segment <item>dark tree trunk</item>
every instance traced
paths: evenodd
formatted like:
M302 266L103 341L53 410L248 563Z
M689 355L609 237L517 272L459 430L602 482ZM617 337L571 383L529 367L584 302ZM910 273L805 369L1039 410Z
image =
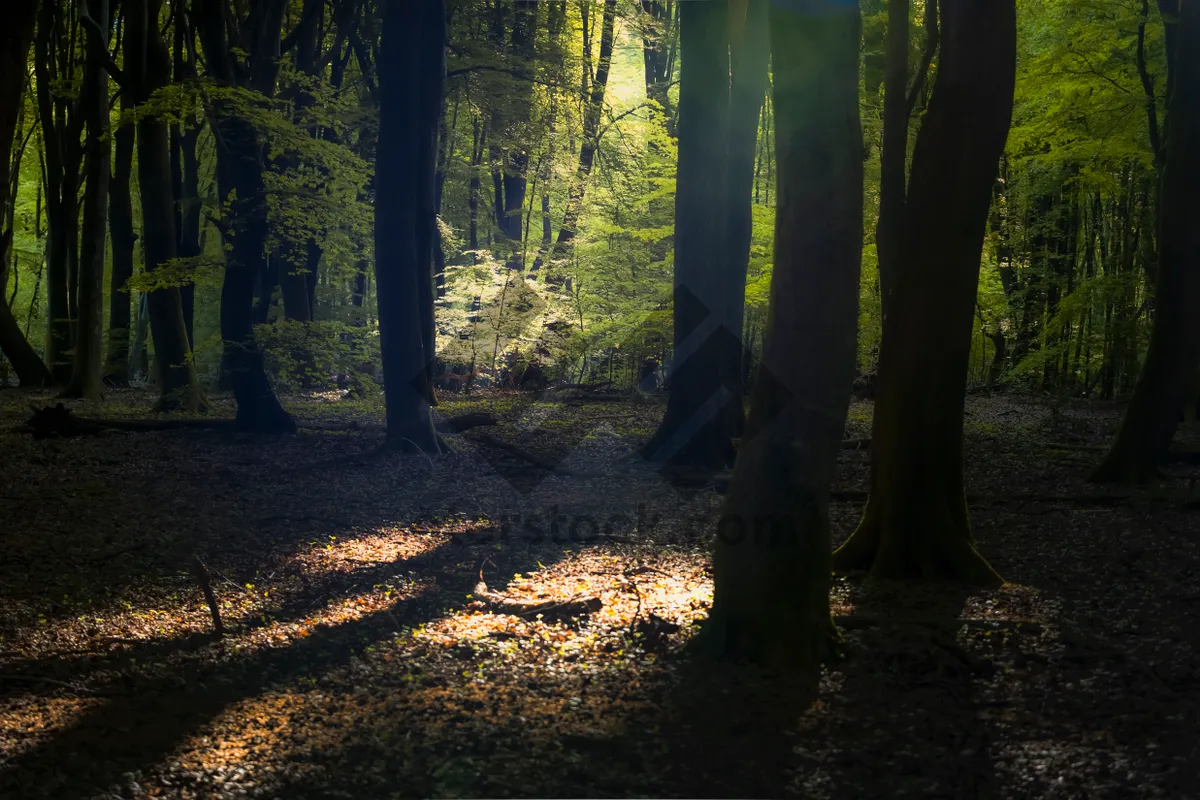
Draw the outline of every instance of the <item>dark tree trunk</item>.
M108 199L111 162L111 145L109 137L108 75L103 60L108 51L109 0L87 0L85 8L97 27L86 33L88 54L84 71L80 111L87 128L85 155L86 185L83 201L82 241L78 273L77 319L72 377L62 393L64 397L82 398L93 401L101 399L103 392L103 284L106 252Z
M741 437L744 418L742 403L742 363L746 356L746 345L741 336L744 327L745 289L752 234L752 192L759 119L766 90L770 42L768 26L768 0L748 0L745 19L736 19L730 41L730 64L731 70L729 116L727 189L728 207L727 262L723 274L727 281L721 294L723 326L736 336L723 337L726 345L721 364L722 383L738 401L730 405L730 436Z
M679 111L679 156L675 215L674 318L674 346L667 409L661 426L642 451L656 463L701 465L718 470L733 460L732 431L741 414L742 393L727 386L723 369L730 361L728 353L740 345L741 320L731 329L730 279L723 273L729 269L730 201L727 187L729 90L728 6L717 2L689 2L681 5L680 16L681 77Z
M236 426L241 430L260 433L294 433L295 423L280 404L267 377L263 355L254 336L254 292L257 279L267 266L266 242L268 223L264 183L265 145L254 125L226 101L216 100L211 108L216 121L218 190L221 198L231 204L226 222L226 267L221 296L221 333L224 345L222 361L238 403ZM285 0L269 0L254 4L240 24L249 47L247 63L238 62L227 34L231 23L225 3L218 0L193 0L192 19L199 32L210 77L219 83L232 86L243 85L268 97L275 94L282 22L286 6Z
M24 93L28 52L33 37L37 8L36 0L22 0L11 5L0 33L0 164L10 164L15 131ZM51 384L53 380L49 370L25 337L7 302L0 296L0 350L12 366L22 386L37 387ZM15 197L9 197L10 183L4 179L0 184L0 210L4 210L9 203L15 203ZM9 225L0 235L0 254L7 253L12 242L13 230Z
M780 4L772 5L770 18L774 63L774 102L777 113L778 203L776 214L776 255L762 365L755 381L746 432L719 525L714 561L714 603L705 634L719 654L749 658L790 675L811 675L836 638L829 607L830 545L828 495L843 433L856 357L857 308L863 226L862 136L858 106L860 21L856 4L830 4L824 12L797 15ZM687 133L686 102L681 105L681 147ZM685 4L682 34L686 45L689 7L708 4ZM683 54L684 80L696 61Z
M1157 462L1168 450L1178 424L1180 409L1191 399L1192 380L1200 364L1200 271L1200 201L1194 189L1200 181L1200 152L1195 144L1200 140L1200 9L1195 2L1181 2L1173 36L1172 92L1169 102L1165 162L1161 182L1161 232L1154 316L1150 344L1132 397L1109 453L1091 478L1095 481L1140 484L1157 479Z
M138 180L143 218L143 249L145 271L152 272L178 257L174 194L172 183L168 124L160 118L144 115L137 123ZM173 286L152 289L148 294L147 301L160 394L157 409L198 411L204 404L190 350L179 289ZM125 63L130 65L128 78L135 100L141 104L169 81L170 71L169 53L158 24L161 0L126 0Z
M133 122L118 126L113 136L115 149L114 167L110 183L109 221L112 256L112 268L110 286L109 341L104 378L112 385L126 386L130 380L131 298L127 285L134 273L134 249L136 238L134 233L131 185L136 134ZM121 104L123 112L132 108L129 91L122 89Z
M906 579L952 579L993 585L1001 580L972 545L963 480L962 423L981 255L993 187L1011 119L1015 73L1016 25L1014 0L965 0L945 5L941 56L932 97L916 141L903 223L904 232L891 312L884 323L872 448L873 464L872 487L864 518L851 538L835 554L835 562L842 568L870 568L878 577Z
M909 0L887 0L888 22L885 46L883 121L883 143L880 161L880 194L879 215L876 230L876 243L882 314L885 321L889 312L896 265L899 257L903 230L909 116L906 97L908 78L909 36Z
M78 189L82 151L80 145L82 120L77 110L80 99L73 100L53 91L57 81L69 79L68 73L73 67L67 54L73 52L77 29L64 19L58 3L43 2L35 42L34 66L37 100L42 129L47 222L46 273L48 316L46 359L56 383L65 384L70 380L73 365L70 355L73 344L73 279L76 267L78 240Z
M430 276L433 223L434 148L445 70L445 0L385 0L379 63L380 127L375 176L376 183L375 268L385 389L388 443L398 450L436 453L441 451L430 413L428 368L433 356L423 315L426 302L432 303Z

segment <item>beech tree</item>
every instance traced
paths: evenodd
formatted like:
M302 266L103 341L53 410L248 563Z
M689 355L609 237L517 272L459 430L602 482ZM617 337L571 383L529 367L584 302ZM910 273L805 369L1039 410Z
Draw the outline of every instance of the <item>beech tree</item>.
M731 3L683 3L680 7L680 53L682 61L678 118L679 157L675 214L674 323L674 352L667 412L659 429L643 451L653 461L721 468L733 460L732 438L740 435L743 422L741 363L746 274L752 230L750 211L759 112L766 87L767 55L767 0L735 0Z
M962 422L982 248L992 193L1012 114L1016 55L1016 17L1014 0L966 0L944 4L940 54L932 96L915 143L905 205L901 211L903 233L896 256L893 298L884 319L872 440L872 479L867 508L856 532L833 556L839 569L870 568L873 575L889 578L955 579L988 584L1001 579L972 546L964 485Z
M0 32L0 163L6 164L10 162L19 109L25 88L28 54L33 37L37 13L37 0L21 0L9 9L5 27ZM22 387L39 387L53 382L50 372L35 350L31 347L5 298L0 295L0 351L12 364ZM6 264L13 239L13 228L9 226L0 233L0 256ZM9 203L15 203L16 198L9 196L10 182L0 180L0 210L4 210ZM7 279L7 272L0 268L0 274ZM0 286L6 285L6 279Z
M434 350L423 323L422 307L432 303L432 246L434 230L434 156L445 74L445 11L444 0L382 0L382 39L378 59L380 132L376 150L375 195L375 268L386 403L387 441L398 450L437 453L440 449L430 412L429 369Z
M256 281L268 271L267 234L267 206L264 187L266 148L262 133L231 98L213 100L217 145L217 183L222 202L230 204L222 233L227 243L226 264L221 296L221 334L224 346L222 363L237 400L237 426L243 430L262 433L295 432L295 423L280 404L266 374L263 355L254 334L254 301ZM286 0L267 0L251 5L242 15L220 0L193 0L191 14L202 44L208 76L219 85L253 107L261 105L274 95L278 76L282 25L287 6Z
M103 318L103 297L111 152L109 129L108 76L104 62L108 52L110 24L108 0L86 0L84 11L94 23L86 33L88 55L85 63L80 113L86 126L85 164L86 184L83 198L82 235L77 281L77 317L75 327L73 372L63 396L99 400L102 394Z
M862 133L858 107L860 20L857 4L826 0L801 6L773 3L770 13L771 54L774 61L773 103L776 111L777 205L775 219L776 253L762 363L754 385L745 434L720 519L714 561L714 601L707 632L717 652L787 668L812 667L827 651L836 634L829 611L830 540L827 501L848 409L848 388L854 374L863 219Z
M1200 180L1200 153L1195 145L1200 138L1200 10L1195 2L1179 0L1177 7L1165 8L1164 21L1168 29L1169 79L1168 117L1166 127L1165 156L1160 182L1159 199L1160 219L1157 279L1154 297L1154 319L1149 346L1137 384L1111 449L1092 477L1093 481L1138 484L1154 481L1158 476L1157 464L1172 443L1182 407L1196 401L1196 374L1200 366L1200 244L1200 202L1195 189Z

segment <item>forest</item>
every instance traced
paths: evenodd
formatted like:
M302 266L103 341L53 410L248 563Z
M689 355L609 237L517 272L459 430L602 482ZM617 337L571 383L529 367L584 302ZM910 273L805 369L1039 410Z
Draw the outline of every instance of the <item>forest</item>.
M773 797L1192 798L1200 789L1200 0L6 0L0 43L0 369L0 798Z

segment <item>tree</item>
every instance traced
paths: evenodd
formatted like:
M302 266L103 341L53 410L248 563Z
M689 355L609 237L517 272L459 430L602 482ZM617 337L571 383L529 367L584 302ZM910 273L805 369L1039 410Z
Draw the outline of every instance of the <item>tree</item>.
M1177 427L1180 409L1194 400L1194 377L1200 366L1200 289L1200 202L1194 190L1200 178L1200 154L1195 146L1200 134L1200 9L1195 2L1180 0L1174 24L1165 13L1171 55L1165 159L1160 183L1160 235L1154 318L1149 347L1130 403L1109 452L1092 477L1093 481L1141 484L1157 479L1157 462L1167 452Z
M643 451L654 461L722 468L733 459L732 438L740 435L743 422L741 365L746 276L752 231L751 198L759 113L765 91L767 64L767 3L763 0L736 0L732 3L685 3L680 10L681 75L678 126L679 148L675 227L674 355L668 406L662 425Z
M858 293L863 225L862 134L858 109L860 18L856 3L825 0L793 10L783 3L772 4L770 15L779 199L775 217L776 253L762 365L755 381L747 427L720 522L714 559L714 601L707 634L718 651L789 669L813 666L828 650L835 631L829 612L829 549L828 495L848 409L848 388L854 373Z
M718 470L731 461L733 420L741 415L741 392L730 392L722 382L722 367L734 333L721 324L727 321L722 309L731 286L721 278L726 269L729 208L727 201L729 98L729 15L727 2L683 3L680 9L680 56L682 60L678 117L679 151L675 202L674 313L674 352L668 406L661 426L642 451L654 462L704 465ZM740 334L740 308L736 330ZM749 206L748 190L744 199Z
M375 268L386 403L388 445L399 450L438 453L440 448L430 415L428 369L433 356L433 342L427 340L422 311L423 304L432 302L433 188L434 152L445 72L445 0L383 0L382 41L378 61L380 131L376 154L375 195Z
M907 579L958 579L988 584L1001 579L972 546L963 480L962 423L982 247L994 182L1010 123L1015 79L1016 19L1014 0L968 0L944 4L939 64L933 94L915 143L891 307L885 315L872 443L872 483L867 508L856 532L835 554L835 564L842 569L870 567L873 576Z
M146 272L151 273L171 265L178 257L170 157L168 125L154 108L142 110L138 117L136 133L138 176L143 222L142 247ZM147 299L160 391L157 409L195 411L204 406L187 334L179 287L168 279L167 284L155 286L148 292ZM149 104L156 91L168 85L170 74L170 57L158 23L163 0L126 0L124 41L127 87L135 104Z
M109 128L108 76L104 62L108 52L110 23L108 0L87 0L84 11L94 23L86 33L88 54L85 65L80 113L87 127L85 153L86 186L83 201L82 239L77 282L77 314L73 370L70 382L64 390L63 396L98 400L102 397L103 317L103 287L106 250L111 151Z
M37 0L22 0L9 7L6 24L0 34L0 164L10 163L19 108L24 94L28 52L32 41L37 14ZM30 345L20 327L6 298L0 296L0 350L12 365L22 386L35 387L51 384L54 380L45 364ZM0 258L7 260L15 232L10 226L0 234ZM10 181L0 181L0 211L4 211L9 203L16 203L16 198L10 196Z
M237 401L237 427L242 430L260 433L294 433L295 423L280 404L267 377L263 355L254 334L254 290L259 277L268 273L268 213L264 183L266 145L251 115L275 94L280 52L293 46L281 47L281 33L287 0L269 0L251 5L244 16L238 15L222 0L192 0L192 18L202 44L208 76L223 90L224 96L212 99L217 145L217 184L222 203L229 205L222 233L226 243L226 266L221 295L221 334L224 346L223 362Z

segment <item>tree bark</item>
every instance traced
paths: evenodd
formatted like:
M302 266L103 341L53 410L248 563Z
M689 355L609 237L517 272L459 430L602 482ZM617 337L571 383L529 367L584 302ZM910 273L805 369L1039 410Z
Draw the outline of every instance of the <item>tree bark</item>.
M174 195L172 183L168 124L159 117L143 116L137 122L138 179L143 219L143 244L144 269L150 273L178 258ZM156 409L194 412L203 408L204 403L188 340L180 292L176 285L152 288L146 295L160 394ZM169 53L158 24L162 0L126 0L125 58L133 99L139 104L145 102L169 81L170 65Z
M129 383L131 368L130 352L131 340L131 296L127 285L134 273L134 249L136 238L134 233L131 185L136 134L135 123L126 123L119 126L113 135L115 155L113 172L110 183L109 222L112 253L112 267L110 284L109 343L104 377L111 385L124 386ZM128 88L121 91L121 111L127 111L133 107Z
M72 368L70 353L73 343L73 280L78 253L78 189L82 151L80 145L82 120L78 112L79 98L72 99L53 91L59 79L69 79L70 59L63 54L73 51L77 28L69 26L56 2L42 2L35 44L34 68L37 100L43 137L45 204L47 222L46 271L48 317L46 360L56 383L65 384L70 380Z
M0 163L7 164L11 162L11 154L19 110L23 101L29 48L32 41L37 13L37 2L33 0L22 0L9 7L5 25L0 32ZM14 368L22 387L40 387L54 382L48 368L26 339L9 305L0 296L0 350ZM9 197L10 182L4 179L0 184L0 212L11 202L15 202L15 197ZM13 231L10 227L0 234L0 256L6 256L12 242Z
M858 105L860 22L857 4L817 3L800 14L777 2L770 11L775 107L777 116L778 204L776 211L776 252L762 365L755 382L747 427L720 522L714 559L714 603L705 634L718 654L744 657L784 671L811 670L830 650L836 635L829 608L829 492L848 410L848 387L854 375L863 217L862 135ZM693 63L683 54L685 72Z
M1011 119L1015 78L1016 25L1014 0L965 0L945 5L942 52L932 97L916 142L903 222L904 234L891 314L884 322L872 447L873 484L865 514L856 532L833 556L838 568L869 568L876 577L902 579L948 579L987 584L1002 580L973 547L964 490L962 464L962 422L981 255L992 190Z
M240 430L258 433L294 433L296 425L279 402L267 377L263 355L254 336L254 293L257 277L266 271L268 256L265 247L268 225L263 173L266 147L254 125L226 101L215 100L212 109L216 126L218 187L221 198L231 204L226 222L226 267L221 296L221 333L224 345L223 361L237 401L237 424ZM265 97L274 96L278 69L282 22L286 6L285 0L267 0L253 5L239 25L229 18L229 10L221 0L193 0L192 18L200 35L209 76L222 85L247 87ZM231 26L243 30L248 57L244 62L237 59L228 35Z
M1149 483L1158 477L1157 464L1167 451L1178 424L1180 409L1188 402L1192 380L1200 366L1200 316L1194 311L1200 304L1200 214L1200 200L1194 192L1200 177L1200 152L1195 145L1200 138L1200 10L1195 2L1180 2L1173 43L1174 59L1171 69L1172 94L1169 99L1166 150L1160 193L1161 232L1154 318L1149 347L1129 406L1107 457L1091 477L1093 481L1135 484Z
M77 319L72 377L61 396L98 401L103 395L103 286L106 253L108 200L111 163L111 146L109 135L108 75L103 60L108 51L109 0L87 0L85 9L97 27L86 32L88 55L85 63L80 111L87 128L85 151L86 186L83 201L82 239L78 275Z
M740 438L744 424L742 363L746 358L746 345L741 336L744 326L746 281L752 236L752 193L760 114L766 93L770 40L768 22L768 0L748 0L743 4L730 4L731 12L744 10L744 18L736 17L731 21L730 54L730 89L727 176L728 230L726 242L728 256L723 275L727 282L721 294L723 326L736 336L725 337L726 346L720 367L722 383L737 400L730 405L730 436Z
M385 0L379 61L380 131L376 157L375 270L384 378L388 444L397 450L436 453L441 451L430 413L428 367L434 353L427 346L423 309L426 293L433 302L430 280L432 231L434 148L445 69L445 0Z

